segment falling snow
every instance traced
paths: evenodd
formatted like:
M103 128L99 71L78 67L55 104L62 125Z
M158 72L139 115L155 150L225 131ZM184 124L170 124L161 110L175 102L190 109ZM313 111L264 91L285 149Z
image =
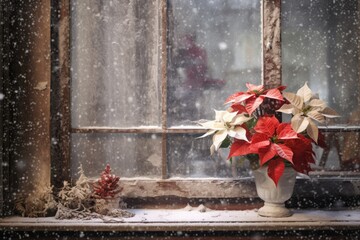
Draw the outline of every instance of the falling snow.
M0 91L2 148L1 163L0 203L1 215L7 214L9 210L6 206L13 203L17 197L61 177L56 174L62 171L74 180L78 177L77 169L81 163L87 176L95 178L108 162L114 171L124 179L141 179L150 182L161 181L156 189L140 189L141 184L134 182L124 193L162 196L172 191L184 198L191 198L184 188L170 182L184 180L209 181L217 188L203 189L201 194L226 198L233 193L240 193L240 197L249 195L248 184L253 183L249 160L243 159L228 160L229 150L223 149L211 156L209 149L211 139L197 139L201 131L196 121L200 119L212 119L215 109L222 109L226 97L242 89L246 82L261 84L263 68L262 47L271 48L271 43L262 44L261 0L137 0L125 1L71 0L70 5L70 63L60 61L64 50L56 49L55 45L66 46L66 41L60 42L55 30L63 25L56 22L56 13L50 14L56 1L39 4L40 1L6 1L1 7L0 49L2 53ZM340 216L333 212L303 210L303 208L326 208L342 210L350 206L359 209L358 197L349 204L344 197L359 196L360 148L360 20L359 3L355 0L281 0L281 41L282 82L291 92L307 82L314 91L342 116L321 126L325 131L326 149L315 148L316 161L309 179L299 175L295 189L310 198L295 196L286 204L294 206L296 214L283 225L304 221L298 229L308 224L327 224L339 227L341 221L359 226L359 211L340 211ZM238 234L246 234L235 229L243 219L255 222L249 229L255 229L258 222L266 230L270 221L259 219L254 209L257 202L252 196L238 204L252 210L238 211L212 209L205 204L174 210L157 210L131 209L137 215L127 221L140 224L159 222L164 225L178 221L192 226L199 224L214 233L206 224L222 224ZM55 101L58 77L64 75L70 69L69 88L64 87L61 97L69 90L71 116L63 115L67 106ZM170 232L169 237L196 237L195 233L178 230ZM70 150L70 162L58 163L65 155L54 159L54 153ZM104 237L79 230L73 237L83 239ZM329 239L316 237L323 233L309 227L310 239ZM60 131L69 131L69 146L62 143L67 136L55 136ZM301 236L295 231L285 229L279 239L285 239L286 235ZM247 235L254 239L262 239L269 231ZM58 122L69 117L70 130ZM56 239L64 239L64 233L48 233ZM35 237L37 232L29 232L18 238ZM166 2L167 16L162 16L161 5ZM15 239L8 230L3 239ZM323 181L333 180L331 186L324 186ZM70 169L60 169L68 163ZM119 234L109 231L106 236ZM27 219L32 224L39 220ZM49 224L60 224L51 220ZM274 221L280 229L279 221ZM341 236L341 231L334 234Z

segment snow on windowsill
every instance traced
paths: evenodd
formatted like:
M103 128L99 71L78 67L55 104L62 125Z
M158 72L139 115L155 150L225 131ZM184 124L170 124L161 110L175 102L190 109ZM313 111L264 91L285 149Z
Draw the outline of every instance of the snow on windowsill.
M53 217L39 218L8 217L0 220L0 230L14 230L61 231L213 231L266 230L298 230L315 229L319 230L344 229L360 229L360 209L352 210L333 211L315 210L293 210L294 214L290 217L284 218L266 218L258 216L256 210L237 211L231 210L210 210L202 212L203 209L190 207L182 209L134 209L128 210L136 214L133 218L116 219L112 218L85 220L58 220Z

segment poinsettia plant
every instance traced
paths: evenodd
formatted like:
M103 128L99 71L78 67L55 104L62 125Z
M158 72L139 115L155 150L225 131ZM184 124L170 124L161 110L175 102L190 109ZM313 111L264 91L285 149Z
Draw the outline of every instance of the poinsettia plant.
M215 120L211 121L202 120L198 123L208 130L202 137L213 135L213 143L210 148L212 154L220 148L230 148L228 159L241 156L245 156L254 161L258 167L268 166L268 176L277 184L287 165L292 167L298 172L306 174L311 170L311 164L315 164L315 154L313 150L313 144L324 147L323 137L319 131L316 122L325 123L326 118L334 118L340 116L315 94L311 90L306 83L296 93L284 92L286 87L282 86L275 88L267 89L262 85L257 86L247 82L247 91L235 93L226 99L225 104L229 105L228 109L224 111L215 111ZM277 111L279 113L291 114L292 117L290 122L280 122L276 116Z

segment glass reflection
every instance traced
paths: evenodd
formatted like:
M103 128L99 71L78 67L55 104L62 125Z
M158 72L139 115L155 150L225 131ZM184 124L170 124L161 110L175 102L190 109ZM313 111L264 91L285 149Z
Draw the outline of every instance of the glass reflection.
M284 1L282 5L282 23L283 83L288 86L288 91L295 91L307 81L312 90L319 93L320 97L328 102L342 117L327 123L330 125L339 124L353 126L360 126L360 78L359 74L360 60L359 46L360 46L359 32L360 22L360 6L358 0L341 0L337 1L317 0L310 1L305 0L297 1ZM352 133L327 134L326 142L328 146L320 156L319 169L334 170L359 170L360 157L359 146L360 139L359 133Z
M244 83L250 81L260 83L261 71L260 18L260 1L241 0L215 1L188 0L182 1L170 0L168 8L169 35L168 80L168 122L170 126L187 125L195 125L192 121L204 118L209 119L213 118L214 113L212 109L220 109L225 98L239 88Z
M108 1L88 0L71 1L71 89L72 111L72 127L121 127L160 126L161 120L161 101L158 68L159 56L158 52L159 21L157 0Z
M299 0L301 1L286 1L283 5L282 24L283 28L282 35L283 57L283 83L288 86L288 90L294 91L303 85L306 80L309 84L310 88L319 93L320 97L328 102L332 108L336 109L343 117L338 119L338 123L349 124L353 123L354 113L357 117L360 110L358 107L360 87L359 76L359 30L360 25L359 18L359 5L357 0L339 1L315 0L316 1Z
M248 162L238 158L234 158L232 162L227 159L229 153L229 149L221 149L213 155L210 155L209 147L211 144L211 138L195 139L199 135L187 134L170 134L167 143L167 155L169 160L168 165L169 177L210 178L231 178L248 177L250 176Z
M87 177L98 177L101 171L107 163L111 165L113 172L121 177L147 177L160 178L161 174L161 168L162 164L161 159L161 136L154 134L132 134L88 133L90 134L81 133L79 134L72 134L72 148L71 155L72 159L71 164L71 175L73 179L77 179L78 168L81 164Z

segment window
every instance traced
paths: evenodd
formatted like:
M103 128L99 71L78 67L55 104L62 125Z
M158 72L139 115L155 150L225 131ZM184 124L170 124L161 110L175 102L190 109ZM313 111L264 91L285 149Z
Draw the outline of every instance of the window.
M71 163L72 175L76 174L80 162L88 176L96 177L107 162L111 164L113 170L123 177L143 177L162 178L162 116L161 75L159 71L161 67L161 44L160 18L158 10L160 5L158 1L100 1L72 1L71 8L71 69L71 123L72 127L71 148Z
M24 92L23 74L29 76L40 69L51 77L48 88L30 84L25 89L32 89L31 94L38 96L35 103L46 102L36 118L23 111L20 117L12 112L15 120L12 124L12 129L27 127L38 122L47 131L45 126L52 126L46 134L24 132L31 137L16 132L15 142L25 136L29 144L15 147L31 153L31 164L27 165L23 153L3 159L5 174L14 168L20 177L28 173L26 167L41 166L41 180L47 179L50 166L52 183L60 187L64 179L76 178L77 167L82 164L88 176L96 177L107 162L123 178L124 192L128 197L146 197L175 196L189 198L247 198L257 196L249 174L242 166L230 165L225 159L227 154L209 156L210 139L195 139L202 132L193 121L213 117L213 108L222 108L221 101L248 81L259 83L262 79L267 86L288 85L291 90L306 82L345 117L322 128L327 135L329 148L318 152L318 169L312 173L313 182L298 178L297 192L302 196L317 198L324 196L358 196L359 126L357 109L359 92L358 46L359 6L356 0L347 1L343 0L329 2L324 0L308 1L268 0L264 1L242 0L136 0L130 1L60 0L52 2L51 17L43 25L51 27L51 67L41 65L41 61L32 69L18 73L18 69L25 69L27 39L19 39L17 45L6 44L15 56L22 56L20 63L12 59L10 78L16 82L5 87ZM23 109L22 100L26 100L26 94L19 97L13 92L9 105L14 99L16 110ZM12 33L29 26L16 21L8 21L15 25L15 29L4 28ZM44 37L38 29L34 34L33 47L40 43L36 39ZM52 87L45 97L37 92ZM28 20L25 10L10 19L21 16ZM40 10L50 12L50 2ZM16 126L16 121L27 122L24 126ZM17 4L13 3L10 11L15 11ZM40 50L47 49L44 43ZM5 182L4 188L11 184ZM49 159L51 147L51 165ZM43 136L43 141L36 141Z
M88 175L96 177L107 161L122 177L145 177L166 179L170 177L231 177L231 167L226 166L225 156L210 156L209 147L209 139L196 140L198 128L194 122L202 118L210 118L214 115L213 108L222 108L221 99L230 94L239 83L238 78L251 78L259 80L261 76L260 27L260 2L238 1L225 2L221 1L206 2L194 1L167 1L167 16L160 16L159 9L161 1L133 1L129 3L114 1L103 2L95 1L72 1L71 61L72 143L71 167L73 176L80 162ZM161 19L167 22L166 29L159 25ZM160 44L166 41L166 50Z
M201 182L207 178L224 179L240 179L251 176L243 167L227 163L225 150L218 155L209 156L210 139L195 140L201 131L193 121L212 118L214 108L222 108L221 100L249 81L259 83L263 75L266 86L274 86L283 83L289 86L289 90L295 90L306 81L317 92L345 117L322 128L329 148L317 151L318 159L316 170L312 175L355 176L358 168L358 133L356 109L358 90L351 87L358 84L358 5L356 1L341 1L329 4L325 1L264 1L263 30L261 30L261 2L241 0L217 1L195 1L160 0L123 2L115 1L101 2L95 1L72 1L70 9L71 19L70 49L71 67L71 176L75 177L80 162L88 175L95 178L106 162L110 163L116 172L124 178L148 178L143 182L150 182L162 179L177 182L189 180ZM261 43L264 47L261 54Z

